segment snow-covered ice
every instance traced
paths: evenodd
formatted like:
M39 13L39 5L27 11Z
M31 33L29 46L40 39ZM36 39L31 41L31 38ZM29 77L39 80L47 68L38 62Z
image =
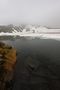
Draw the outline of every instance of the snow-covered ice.
M27 37L31 38L35 38L35 37L43 39L51 39L60 40L60 29L49 29L45 27L39 26L35 27L37 26L28 25L24 28L23 29L21 33L19 30L19 32L14 28L11 29L13 30L12 33L7 32L7 33L2 32L1 31L0 36L17 36L24 37L29 38Z

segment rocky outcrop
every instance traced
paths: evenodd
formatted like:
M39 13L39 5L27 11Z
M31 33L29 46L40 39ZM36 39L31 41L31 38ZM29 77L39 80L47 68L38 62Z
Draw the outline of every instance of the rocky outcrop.
M7 45L4 43L0 42L0 90L5 90L5 88L7 88L6 85L7 81L9 84L10 82L11 81L13 77L13 73L16 62L16 49L11 47L12 46ZM7 89L6 89L6 90L7 90Z

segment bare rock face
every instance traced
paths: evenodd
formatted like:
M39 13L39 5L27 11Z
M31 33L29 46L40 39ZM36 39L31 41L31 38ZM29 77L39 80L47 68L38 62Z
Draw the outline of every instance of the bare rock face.
M8 90L4 88L8 88L6 86L7 81L8 83L12 80L13 76L13 73L16 62L16 49L11 46L7 45L4 43L0 42L0 90Z

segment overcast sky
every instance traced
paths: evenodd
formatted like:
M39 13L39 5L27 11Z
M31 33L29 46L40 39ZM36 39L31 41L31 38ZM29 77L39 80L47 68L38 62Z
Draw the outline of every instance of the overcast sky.
M12 24L10 23L14 24L25 23L32 24L30 23L35 24L39 24L43 26L46 26L56 28L54 27L59 28L60 28L60 0L0 0L0 24Z

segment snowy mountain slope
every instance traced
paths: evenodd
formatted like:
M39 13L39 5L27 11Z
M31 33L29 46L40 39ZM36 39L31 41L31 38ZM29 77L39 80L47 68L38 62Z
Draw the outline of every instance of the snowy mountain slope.
M9 25L7 26L0 26L0 36L12 36L16 37L16 36L28 38L28 37L33 38L38 37L36 38L49 39L53 39L60 40L60 29L49 29L45 27L38 25L18 25L20 26L13 25Z
M27 34L30 33L34 33L36 34L39 33L37 34L42 33L52 33L50 34L56 33L56 34L60 33L60 29L49 29L45 27L38 25L18 25L20 26L12 25L9 25L5 26L0 26L0 34L1 32L8 33L6 32L11 33L15 33L19 32L20 34L20 32L24 34L27 33Z

